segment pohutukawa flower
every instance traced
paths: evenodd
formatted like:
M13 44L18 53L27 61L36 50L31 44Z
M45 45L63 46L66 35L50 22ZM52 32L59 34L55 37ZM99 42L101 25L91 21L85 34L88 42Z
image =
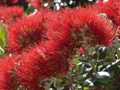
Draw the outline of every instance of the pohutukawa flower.
M100 9L100 12L106 13L108 16L115 24L120 25L120 6L119 8L120 4L120 0L109 0L107 3L99 4L98 5Z
M21 18L24 14L24 12L22 8L18 7L0 7L0 22L11 23L15 22L18 18Z

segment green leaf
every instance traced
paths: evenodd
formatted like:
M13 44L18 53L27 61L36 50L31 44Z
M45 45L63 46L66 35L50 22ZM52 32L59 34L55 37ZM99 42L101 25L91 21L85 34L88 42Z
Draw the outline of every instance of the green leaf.
M7 43L7 36L6 29L4 25L0 24L0 55L3 55L5 53L4 48L6 47Z
M84 89L82 90L89 90L89 87L84 87Z
M95 85L108 85L113 82L112 81L112 80L108 78L104 79L98 79L95 81Z
M5 50L4 49L0 47L0 56L1 56L5 54Z
M31 6L29 6L25 11L27 15L28 15L34 12L36 10Z

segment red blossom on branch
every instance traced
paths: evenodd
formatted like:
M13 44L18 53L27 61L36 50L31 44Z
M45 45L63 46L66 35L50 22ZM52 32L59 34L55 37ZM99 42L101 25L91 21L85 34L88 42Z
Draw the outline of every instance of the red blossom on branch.
M108 16L115 24L120 25L120 0L108 0L110 1L105 3L99 4L98 2L98 6L100 9L101 14L102 13L106 13Z
M42 7L43 0L28 0L28 2L32 5L30 6L34 6L33 7L38 9Z
M41 38L44 31L45 33L45 30L43 30L42 25L42 18L43 17L39 16L39 20L38 21L38 17L33 18L33 16L31 16L27 18L17 22L17 23L10 28L8 34L9 34L8 36L8 40L9 44L8 42L9 50L10 52L14 52L20 50L25 47L28 45L26 44L30 44L31 42L31 44L35 42L41 41Z
M9 57L0 59L0 89L3 90L13 90L13 88L15 87L14 84L15 86L14 79L13 75L14 77L13 73L15 65L15 61L11 58L7 58Z
M0 7L0 22L11 23L15 21L24 15L24 12L22 8L18 7Z
M20 8L14 7L10 7L12 8L5 8L5 10L0 10L0 19L5 21L5 23L13 23L13 21L16 21L16 17L22 20L19 20L9 27L8 34L8 48L7 46L8 53L12 53L11 57L6 56L5 58L1 58L0 67L0 89L3 90L14 90L13 88L17 87L21 85L29 90L43 90L45 89L40 86L39 85L39 81L55 76L59 76L66 75L69 70L69 66L70 60L72 56L76 50L76 47L79 46L76 40L81 40L81 38L77 37L76 33L81 33L82 31L81 29L87 26L89 29L97 39L97 42L99 42L99 44L106 45L111 45L113 40L115 31L113 29L110 25L110 23L100 16L100 11L97 9L92 7L86 8L78 8L71 10L72 9L67 9L56 12L48 10L42 11L42 10L38 13L33 15L27 16L21 19L23 15L23 10ZM11 83L14 80L15 76L18 83L18 85ZM113 21L118 19L120 18L115 19L115 18L117 14L113 15L114 16L110 16ZM109 15L109 10L106 9L107 14ZM106 6L105 4L105 8L109 8ZM16 52L20 52L21 53L16 53ZM3 7L0 8L3 9ZM102 13L102 8L101 11Z

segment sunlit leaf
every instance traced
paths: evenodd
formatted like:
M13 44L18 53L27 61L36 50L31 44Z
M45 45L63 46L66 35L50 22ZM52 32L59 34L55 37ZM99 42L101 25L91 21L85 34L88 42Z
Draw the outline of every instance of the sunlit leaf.
M4 48L5 47L7 43L6 44L7 40L6 41L7 36L6 29L4 25L0 24L0 46Z

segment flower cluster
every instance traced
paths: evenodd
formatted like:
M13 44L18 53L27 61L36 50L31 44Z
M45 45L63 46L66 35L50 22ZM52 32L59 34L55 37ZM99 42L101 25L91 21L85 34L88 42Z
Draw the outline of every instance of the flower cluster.
M34 6L33 7L38 9L42 7L43 1L44 0L28 0L28 2L32 5L30 6Z
M14 22L19 18L21 18L24 14L24 12L22 8L18 7L0 7L0 22L8 23L12 23Z
M108 16L115 24L120 25L120 6L119 8L120 4L120 0L110 0L109 2L103 3L98 3L98 7L99 7L101 13L106 13Z
M65 9L57 12L49 10L41 10L34 14L33 14L26 16L22 15L25 14L21 8L13 7L1 7L0 12L0 18L2 18L5 22L13 23L14 21L14 24L10 25L10 26L7 31L8 33L8 45L6 48L8 54L11 54L3 57L0 61L0 89L3 90L13 90L17 88L20 88L20 86L23 86L23 88L27 88L29 90L44 90L44 89L40 83L40 81L45 79L47 78L66 75L69 70L70 62L70 60L75 53L76 52L76 48L80 48L77 46L81 46L77 42L81 40L81 39L78 34L79 34L85 30L84 27L88 27L88 30L94 35L97 40L96 44L109 45L111 45L113 40L115 36L115 28L111 27L111 23L105 18L104 18L99 14L103 13L102 9L97 9L96 7L92 7L69 9ZM116 20L116 15L114 15L110 19L114 22L115 20L117 24L118 17ZM114 7L113 4L104 5L104 8ZM109 17L112 13L106 13L107 9L105 12ZM115 0L116 2L117 4L118 0ZM16 83L11 83L11 82L15 82ZM109 3L113 1L111 0ZM17 16L17 20L15 20L16 18ZM38 3L35 4L39 4L39 1ZM114 12L115 10L111 11ZM37 1L39 0L34 0ZM115 6L118 7L120 6Z

